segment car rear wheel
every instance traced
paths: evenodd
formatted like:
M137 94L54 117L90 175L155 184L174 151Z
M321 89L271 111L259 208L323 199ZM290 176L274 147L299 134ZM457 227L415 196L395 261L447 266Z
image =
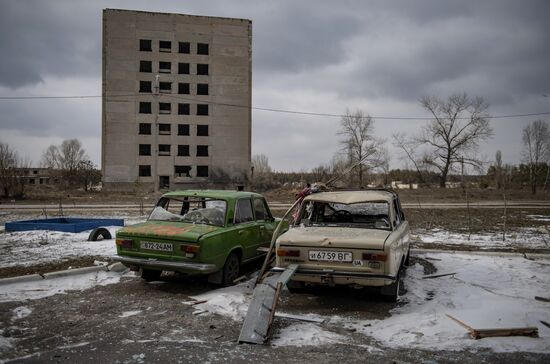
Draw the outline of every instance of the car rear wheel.
M239 256L235 253L231 253L228 257L223 268L223 272L222 285L227 286L232 285L234 281L238 278L240 270L240 261Z
M159 270L143 269L142 267L141 272L141 278L148 282L151 281L158 280L161 274L163 272Z

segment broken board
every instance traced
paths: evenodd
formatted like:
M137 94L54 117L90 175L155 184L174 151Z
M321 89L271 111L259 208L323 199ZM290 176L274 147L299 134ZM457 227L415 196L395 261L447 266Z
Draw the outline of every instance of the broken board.
M239 336L238 343L263 344L267 339L269 332L275 313L276 306L281 288L291 277L298 268L298 264L292 264L285 269L282 273L272 275L266 278L255 287L252 299Z
M477 340L478 339L489 337L519 336L525 336L538 337L538 327L505 328L501 328L479 329L474 328L455 318L447 314L445 315L467 330L471 337Z

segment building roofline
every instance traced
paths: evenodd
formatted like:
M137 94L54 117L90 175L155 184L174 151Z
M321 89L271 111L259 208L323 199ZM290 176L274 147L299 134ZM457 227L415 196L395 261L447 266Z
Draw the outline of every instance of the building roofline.
M200 18L211 18L224 20L235 21L247 22L252 23L252 20L243 18L232 18L228 17L212 16L196 15L176 13L160 12L145 11L141 10L121 9L109 8L104 8L103 11L104 13L109 11L118 12L137 13L157 15L173 15L189 17Z

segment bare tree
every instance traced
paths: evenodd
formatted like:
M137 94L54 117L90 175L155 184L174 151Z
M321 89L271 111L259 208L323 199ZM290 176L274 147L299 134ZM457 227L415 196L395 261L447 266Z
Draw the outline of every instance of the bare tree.
M43 152L41 165L47 168L59 169L66 183L73 183L78 182L78 173L79 163L88 159L85 151L82 147L81 142L77 139L72 139L68 140L64 140L59 146L51 145Z
M98 184L101 180L101 173L96 167L94 163L90 160L82 160L77 164L76 171L76 178L86 192L94 186Z
M363 182L365 169L373 169L381 166L383 162L382 154L383 140L375 137L373 133L374 125L375 120L370 115L366 114L361 110L357 110L352 114L348 109L341 120L341 128L338 134L343 136L341 143L343 146L343 151L347 157L350 165L358 164L356 169L359 185L362 186Z
M435 96L425 97L420 100L421 105L432 115L432 119L424 126L420 134L409 140L409 149L404 149L411 155L410 159L416 164L420 163L424 167L434 170L438 173L440 187L445 188L448 176L455 165L463 165L481 168L482 161L475 155L479 144L492 136L492 130L489 123L488 105L482 97L471 98L465 93L452 95L445 101Z
M272 174L272 170L269 164L269 161L267 156L263 154L257 154L252 157L253 179L253 184L257 187L262 189L266 189L271 187L273 183L271 178Z
M0 142L0 186L3 197L21 197L24 193L24 181L19 174L21 168L23 163L15 150L14 150L7 144Z
M523 160L527 163L529 170L529 178L531 186L531 190L532 194L536 194L537 183L537 179L546 163L550 158L550 130L547 123L541 120L537 120L523 128L523 142L524 146L523 155Z
M495 166L494 164L495 172L495 176L494 174L496 188L500 190L502 188L503 180L503 169L502 158L502 154L500 150L497 150L496 154L495 155Z

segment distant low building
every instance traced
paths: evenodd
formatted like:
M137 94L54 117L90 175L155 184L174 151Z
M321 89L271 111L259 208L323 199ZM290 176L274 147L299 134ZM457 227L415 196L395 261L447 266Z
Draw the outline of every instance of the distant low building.
M51 185L59 183L59 179L55 171L49 168L18 168L16 172L16 177L22 180L25 185L35 186L42 185Z
M418 189L418 187L419 187L417 183L404 183L401 181L392 181L391 183L391 187L394 189Z

